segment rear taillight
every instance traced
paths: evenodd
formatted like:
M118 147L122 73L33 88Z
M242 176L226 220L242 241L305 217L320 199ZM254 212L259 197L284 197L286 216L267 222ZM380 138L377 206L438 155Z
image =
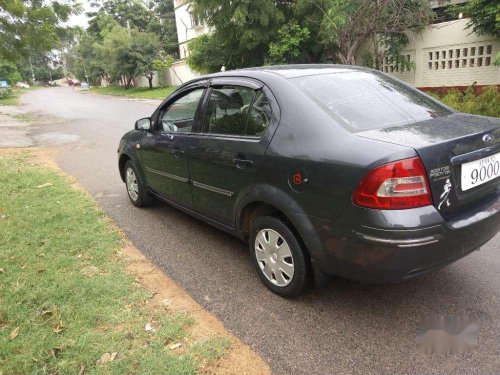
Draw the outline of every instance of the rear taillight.
M426 173L422 161L417 157L388 163L378 167L367 174L360 182L353 196L353 200L356 205L363 207L381 209L405 209L431 205L432 200Z

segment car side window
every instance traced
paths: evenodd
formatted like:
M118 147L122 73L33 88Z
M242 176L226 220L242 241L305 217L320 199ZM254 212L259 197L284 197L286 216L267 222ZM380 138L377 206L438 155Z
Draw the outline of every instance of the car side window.
M247 126L246 130L245 135L250 136L259 136L263 134L269 125L271 119L272 111L271 106L267 98L263 92L260 90L256 92L256 96L253 104L251 108L249 113Z
M187 133L192 132L196 113L199 102L202 97L204 91L203 87L189 92L172 103L162 112L160 117L161 127L162 130L168 132L180 132Z
M248 116L253 99L256 91L246 87L224 85L226 86L216 86L212 88L208 102L204 118L202 132L211 134L230 135L241 136L245 135Z

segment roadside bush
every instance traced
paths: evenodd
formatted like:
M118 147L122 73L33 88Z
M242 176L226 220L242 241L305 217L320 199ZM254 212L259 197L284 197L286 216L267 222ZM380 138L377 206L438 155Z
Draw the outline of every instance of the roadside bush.
M491 86L483 91L479 96L474 91L473 87L466 88L468 89L463 92L455 89L449 90L443 95L433 94L432 95L447 105L461 112L494 117L500 117L500 90L495 86Z
M0 89L0 100L10 99L14 97L14 93L12 89L11 88L8 88L4 89Z

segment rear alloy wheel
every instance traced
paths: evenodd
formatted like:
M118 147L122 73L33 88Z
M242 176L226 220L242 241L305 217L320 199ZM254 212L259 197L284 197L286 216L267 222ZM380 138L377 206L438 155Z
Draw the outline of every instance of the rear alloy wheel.
M256 219L251 229L250 244L250 248L254 264L259 276L266 286L273 292L282 296L288 297L296 295L302 292L307 285L309 273L308 261L300 244L292 230L282 221L274 217L267 216Z
M152 202L152 198L145 189L144 185L141 180L136 167L133 162L130 160L126 162L124 171L125 175L125 181L129 198L130 200L135 206L140 207L148 205Z

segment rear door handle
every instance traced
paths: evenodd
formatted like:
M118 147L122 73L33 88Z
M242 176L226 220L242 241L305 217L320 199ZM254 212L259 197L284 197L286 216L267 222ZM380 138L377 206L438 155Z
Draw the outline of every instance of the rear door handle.
M252 160L250 160L242 158L234 158L233 161L233 165L234 163L236 167L240 169L251 168L253 165L254 164Z
M178 148L174 148L173 150L172 148L172 154L175 156L173 157L178 157L182 156L185 152L185 151Z

